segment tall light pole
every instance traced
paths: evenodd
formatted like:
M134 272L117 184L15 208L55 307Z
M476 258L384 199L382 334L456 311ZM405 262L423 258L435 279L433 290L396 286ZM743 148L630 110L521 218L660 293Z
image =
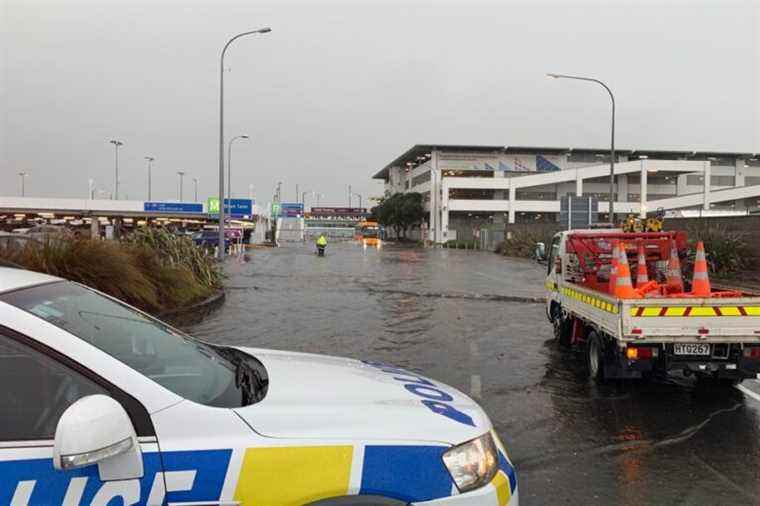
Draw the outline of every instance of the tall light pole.
M352 186L351 188L351 185L348 185L348 207L351 208Z
M301 203L303 204L304 208L304 212L306 212L305 199L306 194L312 194L313 197L314 195L315 197L316 193L312 191L305 191L301 193Z
M147 161L148 177L148 201L152 201L152 162L156 159L150 156L146 156L143 158Z
M193 178L194 186L194 202L198 203L198 178Z
M249 135L241 135L233 137L229 142L228 145L228 150L227 165L228 169L227 182L227 198L231 205L231 150L233 142L238 139L249 139Z
M28 175L28 173L22 171L17 174L20 176L21 184L21 197L25 197L25 179Z
M186 173L185 171L178 171L177 173L179 176L179 202L183 202L183 178Z
M588 77L548 73L548 77L559 79L569 79L578 80L596 83L604 88L610 96L612 108L611 121L611 145L610 152L611 156L610 165L610 178L609 201L609 222L613 227L615 222L614 217L614 177L615 155L615 101L614 96L610 88L603 81L593 78Z
M113 139L113 140L108 141L115 146L115 178L114 199L118 200L119 196L118 195L119 182L118 161L118 151L119 147L124 145L124 143L118 140Z
M224 247L225 235L224 226L225 222L224 201L224 96L224 58L227 50L231 43L240 38L249 35L269 33L271 29L267 27L259 29L240 33L229 39L222 49L220 57L220 90L219 139L219 187L218 191L219 199L219 223L218 256L219 260L224 260Z
M352 194L359 197L359 207L361 210L362 206L362 195L357 193Z

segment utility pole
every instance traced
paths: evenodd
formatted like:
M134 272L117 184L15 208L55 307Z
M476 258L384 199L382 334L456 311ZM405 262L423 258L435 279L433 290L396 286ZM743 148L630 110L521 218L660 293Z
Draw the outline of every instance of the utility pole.
M22 171L17 174L20 176L21 184L21 197L25 197L25 179L28 175L28 173Z
M152 201L152 163L155 159L154 157L148 156L143 157L147 161L148 175L148 201Z
M348 207L351 208L351 201L352 189L351 185L348 185Z
M179 176L179 202L183 202L183 178L186 173L187 172L181 171L176 172Z
M240 135L234 137L229 141L228 146L228 154L227 167L228 171L227 192L228 206L229 204L231 210L232 203L231 202L232 198L231 189L231 151L233 142L238 139L249 139L249 135Z
M588 77L549 73L547 77L558 79L568 79L592 82L602 86L607 92L611 100L611 138L610 155L609 194L609 222L612 227L615 224L614 215L614 188L615 180L614 173L616 153L615 150L615 98L610 88L605 83L598 79Z
M119 147L124 145L124 143L115 139L108 141L115 146L115 178L114 197L115 201L119 199L118 193L119 187L119 182L118 159L118 153Z
M193 178L194 186L194 202L198 203L198 178Z
M218 190L220 206L219 216L218 255L219 260L223 260L225 255L224 246L226 237L225 236L224 187L224 101L224 58L227 50L231 43L240 38L245 36L257 34L264 34L270 32L270 28L267 27L256 30L244 32L240 33L229 39L223 48L220 57L220 75L219 114L219 186Z

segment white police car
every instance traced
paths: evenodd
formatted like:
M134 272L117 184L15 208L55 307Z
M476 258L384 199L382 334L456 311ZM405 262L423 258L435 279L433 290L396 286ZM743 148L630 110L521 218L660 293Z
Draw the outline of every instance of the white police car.
M25 504L323 505L517 505L516 473L486 414L470 398L447 386L385 364L314 355L204 344L107 296L69 281L17 269L0 268L0 504Z

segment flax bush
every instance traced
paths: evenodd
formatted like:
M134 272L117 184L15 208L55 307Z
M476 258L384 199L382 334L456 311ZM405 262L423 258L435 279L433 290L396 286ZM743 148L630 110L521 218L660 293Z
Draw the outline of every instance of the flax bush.
M81 283L113 296L148 312L158 313L179 309L208 297L221 287L222 273L212 259L202 254L188 238L176 237L165 231L146 231L139 231L123 241L108 241L88 239L63 239L51 237L42 242L30 241L22 247L0 249L0 259L33 271L42 272Z

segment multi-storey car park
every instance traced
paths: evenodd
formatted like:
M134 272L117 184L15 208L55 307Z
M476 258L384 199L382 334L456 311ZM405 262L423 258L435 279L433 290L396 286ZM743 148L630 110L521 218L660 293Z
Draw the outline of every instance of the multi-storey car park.
M372 176L384 181L387 192L418 192L423 193L429 216L426 226L428 239L439 244L453 239L485 221L514 223L557 220L561 197L568 195L589 196L598 198L600 220L606 220L609 212L609 176L611 155L609 149L452 145L428 145L414 146ZM643 215L656 210L729 210L739 213L760 212L760 154L729 152L638 150L616 150L614 213Z

